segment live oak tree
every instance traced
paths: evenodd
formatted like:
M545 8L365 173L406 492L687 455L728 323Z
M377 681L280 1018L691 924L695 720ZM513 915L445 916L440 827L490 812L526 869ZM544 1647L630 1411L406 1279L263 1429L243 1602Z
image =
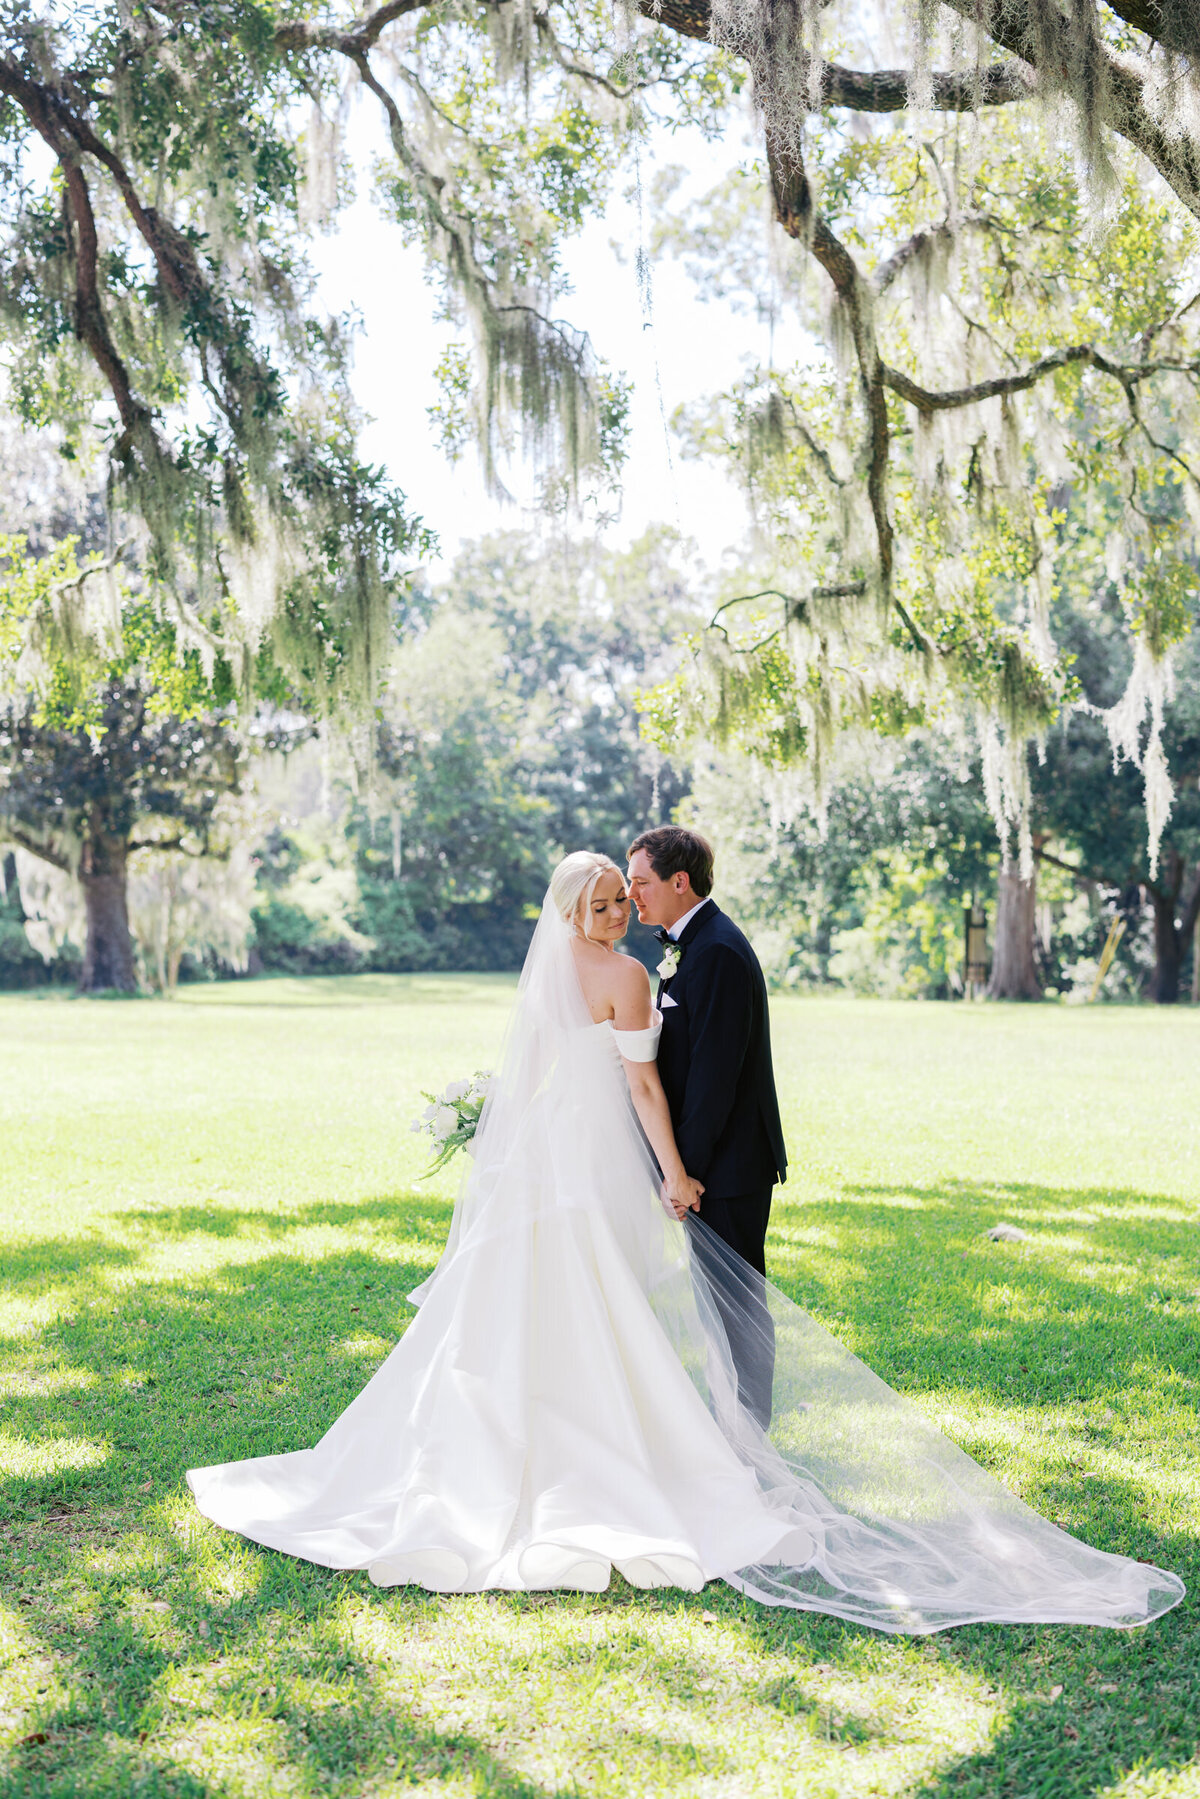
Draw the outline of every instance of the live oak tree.
M21 534L0 538L0 838L78 880L86 908L86 945L80 984L83 991L133 991L137 984L127 905L129 855L144 842L188 844L200 851L219 796L237 785L240 750L227 720L207 716L218 702L195 653L177 659L173 631L146 600L130 593L117 570L98 556L77 556L78 539L69 535L35 556Z
M915 17L882 3L867 15L810 0L649 0L616 16L590 0L389 3L355 16L331 6L165 1L61 11L8 10L0 59L6 227L0 252L14 402L29 421L57 421L71 447L104 436L114 492L143 523L181 641L251 683L259 645L321 688L368 698L388 641L392 588L415 530L402 505L357 458L344 382L345 335L310 314L302 237L342 195L335 129L351 87L378 105L391 145L379 192L398 229L423 244L448 314L469 326L475 360L447 357L443 425L452 444L473 432L495 482L514 442L532 451L554 503L612 472L622 444L622 389L564 319L563 241L600 205L655 115L720 130L749 72L762 126L766 182L777 227L828 302L830 363L808 382L788 371L745 396L742 441L771 482L812 500L813 520L766 627L710 635L705 679L717 722L776 754L813 754L843 718L917 715L930 702L966 700L982 717L992 806L1029 865L1026 746L1072 694L1043 630L1054 483L1099 453L1120 467L1130 498L1124 561L1142 587L1187 567L1197 500L1185 442L1194 424L1197 357L1190 216L1200 215L1199 26L1192 0L928 0ZM1123 747L1144 769L1153 843L1169 794L1158 722L1170 647L1130 602L1143 646ZM1131 309L1103 251L1105 206L1167 239L1163 280ZM1059 412L1089 423L1075 444L1051 428Z
M1129 764L1113 769L1111 743L1100 719L1082 712L1048 737L1044 763L1033 768L1033 815L1043 836L1037 850L1039 866L1066 872L1079 888L1103 893L1134 924L1142 912L1142 895L1153 917L1153 962L1146 988L1148 998L1166 1005L1179 1000L1182 967L1193 950L1200 907L1200 654L1194 637L1179 652L1176 695L1166 711L1163 732L1164 751L1177 780L1177 798L1165 826L1156 868L1150 869L1140 783ZM1061 630L1064 644L1074 656L1082 679L1098 699L1116 701L1126 675L1128 658L1119 616L1111 598L1091 616L1079 615Z
M1143 990L1158 1004L1176 1001L1200 911L1200 638L1194 631L1177 645L1162 726L1162 747L1177 791L1162 830L1157 869L1151 866L1143 776L1128 758L1114 768L1113 736L1138 650L1131 639L1122 586L1106 567L1110 525L1121 516L1121 497L1095 484L1084 497L1062 495L1054 527L1056 577L1048 623L1083 700L1065 708L1031 762L1029 804L1035 878L1022 880L1015 866L999 871L1003 899L990 920L993 992L1004 998L1036 998L1044 982L1068 989L1093 967L1110 920L1121 913L1132 928L1120 953L1143 986L1141 924L1149 911L1153 960ZM960 730L843 733L828 774L827 828L823 833L789 770L751 776L736 757L697 771L693 806L735 850L722 852L725 873L758 937L783 932L786 974L805 979L845 978L845 953L830 964L831 932L842 942L869 939L870 959L853 978L890 991L945 992L946 948L960 952L963 904L996 893L997 836L982 801L976 745ZM1160 590L1159 629L1182 628L1182 597L1177 593L1175 626ZM1073 889L1089 901L1084 909L1063 906ZM1045 908L1052 901L1059 919L1051 938Z
M904 241L921 293L896 302L894 257L886 263L873 302L872 327L889 369L908 358L1012 370L1042 346L1040 378L1011 382L1003 372L961 388L942 410L918 403L914 422L893 406L888 470L894 521L891 588L902 618L878 609L867 582L846 580L845 541L870 521L853 467L839 448L838 318L822 319L808 290L761 267L754 296L761 310L794 300L822 348L797 369L751 369L739 387L687 420L692 451L724 460L745 483L757 517L759 554L697 648L697 676L662 698L667 733L709 714L770 758L827 757L832 736L847 722L898 730L952 706L974 715L991 812L1017 856L999 877L993 992L999 997L1033 997L1034 843L1029 781L1032 749L1061 716L1099 702L1055 645L1051 613L1082 521L1132 650L1125 696L1105 692L1111 754L1136 769L1143 792L1149 871L1174 795L1161 733L1172 659L1196 616L1195 527L1200 501L1188 439L1196 412L1190 307L1200 285L1196 235L1171 201L1154 198L1128 170L1104 231L1087 235L1076 182L1039 123L995 113L965 139L955 123L933 131L917 153L899 132L862 141L827 131L813 150L840 221L854 240L856 205ZM747 169L660 235L705 279L723 283L747 268L768 170ZM958 233L938 248L919 222L952 205ZM1186 336L1163 355L1163 332Z
M57 431L63 456L91 465L99 455L115 540L132 541L181 644L196 648L207 672L224 663L240 696L252 695L261 651L325 706L367 701L390 649L405 569L425 535L382 473L357 456L343 326L311 316L299 234L294 146L277 122L299 90L296 77L274 51L269 17L253 6L38 8L18 3L4 10L0 64L0 179L5 204L0 246L0 328L6 341L10 405L25 426Z
M29 712L0 722L0 836L78 880L86 907L86 944L79 985L82 992L135 991L138 984L129 924L127 892L130 857L145 846L204 853L219 798L237 788L239 750L227 721L152 715L151 695L137 678L115 679L105 687L93 727L56 727L35 721Z
M175 630L130 570L78 552L78 539L67 535L35 556L20 533L0 538L0 842L26 851L78 883L86 915L85 949L79 985L82 991L133 991L137 985L127 894L131 856L144 849L198 856L226 851L213 832L223 799L238 791L247 759L245 737L235 730L232 671L219 664L210 679L195 648L180 653ZM264 743L291 742L298 728L278 725L258 737Z

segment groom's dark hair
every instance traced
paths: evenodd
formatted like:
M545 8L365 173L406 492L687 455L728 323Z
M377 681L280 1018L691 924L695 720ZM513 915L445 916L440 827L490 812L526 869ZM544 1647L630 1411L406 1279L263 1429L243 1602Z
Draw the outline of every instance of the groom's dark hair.
M700 899L710 895L713 882L714 855L711 845L700 833L682 827L662 826L640 834L629 847L628 857L645 850L656 877L665 880L679 872L687 872L692 890Z

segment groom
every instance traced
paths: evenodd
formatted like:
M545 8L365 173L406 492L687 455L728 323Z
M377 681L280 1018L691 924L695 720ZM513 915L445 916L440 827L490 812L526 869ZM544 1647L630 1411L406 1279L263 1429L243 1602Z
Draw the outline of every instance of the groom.
M758 960L744 935L710 898L714 852L698 832L666 825L640 834L628 852L628 886L641 923L654 927L664 949L657 1003L664 1019L657 1064L685 1169L706 1188L698 1206L700 1218L749 1266L745 1272L723 1262L708 1269L738 1375L740 1399L765 1428L770 1420L774 1338L763 1292L765 1242L774 1183L786 1180L786 1157L772 1070L766 986Z

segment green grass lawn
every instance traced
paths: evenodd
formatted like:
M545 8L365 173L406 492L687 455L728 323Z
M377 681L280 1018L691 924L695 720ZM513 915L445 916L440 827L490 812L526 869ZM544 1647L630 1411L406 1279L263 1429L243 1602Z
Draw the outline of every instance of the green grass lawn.
M410 1315L402 1296L432 1266L448 1222L454 1171L417 1185L425 1141L407 1132L420 1090L494 1060L512 987L500 978L463 976L261 982L186 989L173 1004L0 995L0 1796L484 1794L539 1799L571 1795L1070 1796L1200 1796L1200 1637L1193 1598L1159 1624L1131 1633L975 1626L924 1641L890 1640L831 1621L755 1608L718 1584L698 1596L637 1594L617 1580L604 1596L424 1596L301 1565L224 1535L194 1513L182 1479L186 1467L312 1443L370 1374ZM777 1207L769 1255L777 1281L1037 1507L1089 1541L1176 1568L1200 1595L1200 1205L1200 1014L1124 1009L944 1007L781 999L774 1006L777 1059L795 1171ZM1005 1219L1028 1231L1024 1243L991 1243L986 1228Z

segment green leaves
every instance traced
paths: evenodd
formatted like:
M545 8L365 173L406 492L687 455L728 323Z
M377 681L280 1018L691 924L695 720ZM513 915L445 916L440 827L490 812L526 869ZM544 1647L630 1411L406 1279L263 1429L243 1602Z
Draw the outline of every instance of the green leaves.
M697 641L690 703L680 687L662 698L673 728L715 733L778 761L793 717L795 754L817 770L839 730L866 725L889 734L948 712L974 719L1008 771L992 782L998 829L1016 825L1029 859L1025 744L1089 697L1050 629L1054 602L1064 580L1097 594L1116 583L1130 632L1156 666L1182 638L1195 612L1200 476L1188 450L1200 427L1200 243L1193 222L1125 162L1111 220L1096 226L1064 147L1041 121L992 110L974 120L969 152L959 121L944 116L915 144L909 120L865 131L820 114L810 122L806 166L820 212L810 251L834 289L804 282L805 264L778 277L762 261L758 231L769 171L744 167L680 219L676 203L661 233L707 292L745 291L796 308L814 343L796 368L751 368L741 383L684 419L689 451L722 463L743 486L754 515L751 561L739 584L794 594L794 612L763 653L756 624L731 643L726 601L710 642ZM1145 769L1152 840L1171 805L1155 700L1146 745L1137 726L1115 725L1114 745ZM1167 681L1141 672L1125 709L1138 711ZM793 662L790 688L778 658Z
M1200 594L1200 581L1194 561L1185 561L1158 546L1135 577L1124 586L1123 598L1131 628L1137 637L1146 643L1156 660L1163 658L1171 648L1183 641L1195 625Z
M403 500L354 450L357 421L346 384L347 334L310 317L298 196L295 105L310 83L302 64L279 54L273 10L244 0L218 0L199 8L169 0L155 9L98 6L66 14L57 26L19 17L0 33L0 84L14 156L0 165L5 226L0 232L0 333L13 374L9 397L24 423L60 433L66 455L108 462L110 508L133 513L147 571L165 595L180 648L196 650L211 681L222 664L239 698L252 696L267 636L270 663L325 710L361 707L373 699L405 588L408 557L429 541ZM327 618L342 641L330 658ZM46 144L57 159L43 175Z

